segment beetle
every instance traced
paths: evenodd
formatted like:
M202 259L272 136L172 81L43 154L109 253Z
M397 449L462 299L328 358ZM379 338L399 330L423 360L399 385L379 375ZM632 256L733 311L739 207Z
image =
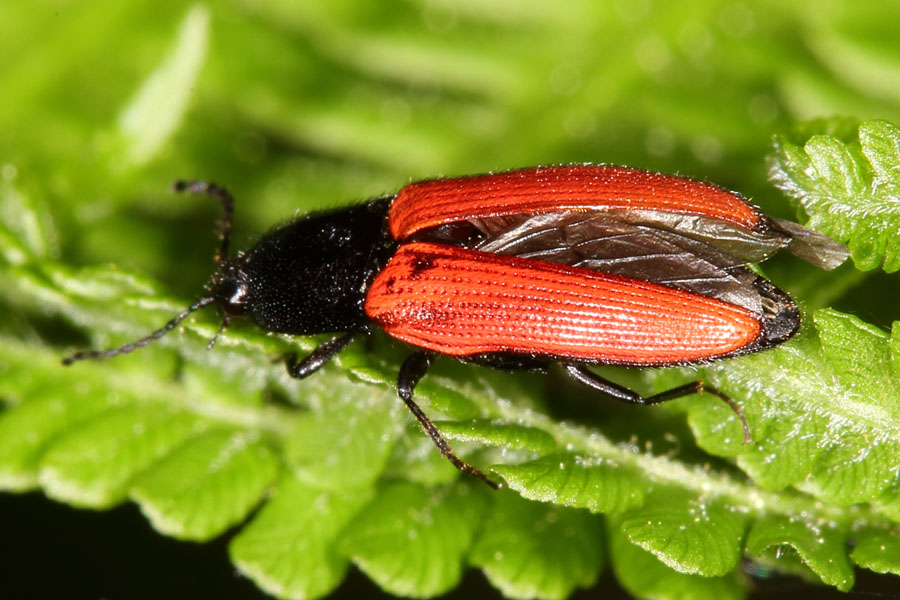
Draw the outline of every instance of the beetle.
M378 329L416 348L400 366L397 393L441 451L458 469L497 487L486 475L458 457L435 425L413 400L413 391L437 355L501 369L545 370L556 361L573 379L619 401L650 405L706 391L729 404L741 420L745 441L750 441L750 429L738 405L723 392L697 381L646 397L607 380L588 368L598 364L650 367L701 364L771 348L789 339L800 326L800 312L788 295L746 267L783 249L819 267L832 270L847 258L847 247L797 224L769 217L737 193L701 181L614 165L572 164L415 182L390 195L347 208L310 213L273 228L248 250L229 255L234 200L226 189L207 182L176 182L174 189L218 198L223 208L216 265L205 295L152 334L112 350L78 352L62 362L119 356L161 338L197 309L216 303L223 318L219 333L237 316L246 316L265 332L296 335L337 334L300 360L291 355L285 360L291 377L304 378L318 370L356 338Z

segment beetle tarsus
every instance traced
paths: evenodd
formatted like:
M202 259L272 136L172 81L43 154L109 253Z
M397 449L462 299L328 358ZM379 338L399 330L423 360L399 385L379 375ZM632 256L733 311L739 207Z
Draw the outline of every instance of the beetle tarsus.
M698 381L699 387L696 393L700 394L705 393L709 393L715 395L728 404L737 415L741 423L743 431L744 443L749 444L753 443L753 439L751 433L750 428L742 409L733 399L716 388L704 384Z
M615 399L632 404L652 405L695 394L709 393L716 396L726 403L737 415L741 423L745 443L751 443L752 439L749 426L741 408L733 399L716 388L705 384L699 380L679 386L675 388L645 397L625 387L609 381L580 364L566 363L564 367L568 375L577 381Z
M429 352L416 352L407 357L401 367L398 377L397 388L398 394L415 417L423 429L431 438L441 453L445 457L460 471L475 476L494 489L499 489L501 485L487 477L484 473L458 457L444 436L424 412L412 399L414 388L430 367L434 354Z
M298 360L295 354L288 355L285 360L288 372L292 378L302 379L307 377L318 370L330 361L345 348L356 336L357 332L349 332L326 341L321 344L302 360Z

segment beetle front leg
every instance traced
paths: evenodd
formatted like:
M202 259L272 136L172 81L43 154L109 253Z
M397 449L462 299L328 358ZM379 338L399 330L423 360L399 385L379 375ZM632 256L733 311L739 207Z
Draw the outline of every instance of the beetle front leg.
M731 398L716 388L705 384L699 380L665 391L650 396L644 397L629 389L609 381L590 370L583 365L575 363L564 363L564 368L568 375L577 381L615 399L632 404L651 405L660 403L695 394L709 393L718 397L731 407L740 420L743 430L745 443L751 443L752 439L748 423L739 405Z
M287 356L285 360L288 372L292 378L304 379L321 368L343 350L359 333L354 331L333 338L322 343L303 359L298 361L296 355L292 354Z
M490 479L482 472L458 457L448 442L429 418L412 399L414 388L430 367L435 354L428 352L416 352L407 357L401 367L398 377L397 388L398 394L440 451L456 468L463 472L477 477L494 489L498 489L500 485Z

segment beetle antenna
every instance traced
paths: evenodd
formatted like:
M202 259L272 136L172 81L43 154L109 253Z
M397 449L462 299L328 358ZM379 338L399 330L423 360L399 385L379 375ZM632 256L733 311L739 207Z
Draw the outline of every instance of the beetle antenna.
M219 200L223 209L223 215L219 224L218 236L220 240L220 246L216 255L216 262L221 267L228 257L228 253L234 208L234 199L226 189L212 182L178 180L173 183L173 190L177 192L187 192L194 195L203 194Z
M79 352L63 359L62 364L67 366L79 360L92 359L105 359L129 353L147 345L167 334L192 313L214 302L215 298L211 296L207 296L200 299L160 328L147 336L116 348L103 351L91 351Z

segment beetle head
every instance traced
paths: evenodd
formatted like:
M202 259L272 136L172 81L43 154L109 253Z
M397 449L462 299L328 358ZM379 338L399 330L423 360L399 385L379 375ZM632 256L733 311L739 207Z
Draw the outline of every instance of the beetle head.
M242 265L242 255L240 254L233 259L222 261L210 284L211 295L224 314L228 316L240 316L245 315L249 312L250 296L250 287L249 278Z

